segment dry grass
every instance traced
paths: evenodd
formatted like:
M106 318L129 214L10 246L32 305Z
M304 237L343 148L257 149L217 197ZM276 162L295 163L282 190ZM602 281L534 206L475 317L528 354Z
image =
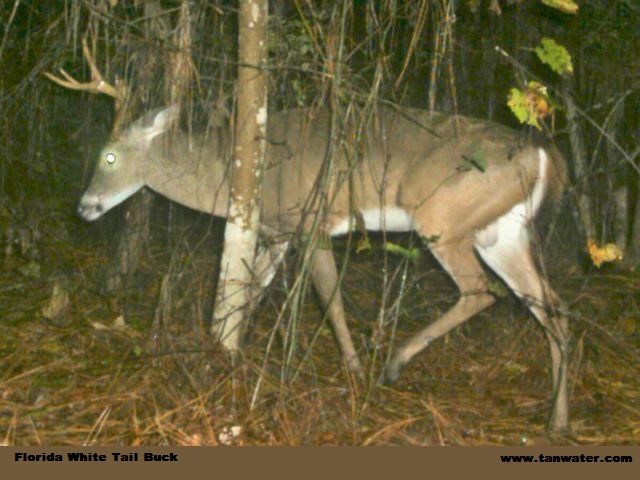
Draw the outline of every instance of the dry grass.
M242 365L232 369L225 356L203 332L202 322L215 266L215 257L205 254L206 244L190 258L173 287L170 321L158 335L150 336L165 254L147 256L134 290L121 298L99 295L101 266L107 262L105 250L43 235L47 243L38 261L42 271L29 277L28 260L16 255L6 259L0 275L0 311L3 327L0 339L0 443L7 445L220 445L436 445L637 444L640 439L639 311L637 303L640 281L637 275L600 274L584 277L568 270L553 282L572 305L574 341L572 368L572 435L562 438L549 438L544 431L550 395L547 345L541 330L517 301L509 297L433 345L407 368L393 389L374 386L381 365L371 337L380 306L382 255L369 253L352 255L345 284L350 321L356 342L371 371L368 381L353 380L344 371L329 327L321 324L321 314L312 295L307 296L296 332L295 351L288 356L282 342L295 326L282 324L267 358L265 352L284 297L283 284L290 278L281 274L257 313ZM397 310L400 328L393 345L447 308L457 299L454 286L429 258L409 268L403 301ZM65 292L52 319L43 318L42 309L52 304L52 290L55 283ZM390 344L386 327L378 353L386 354ZM400 259L391 258L386 271L393 272L402 265ZM393 281L389 303L395 299L400 278ZM64 275L51 273L62 265L68 266Z

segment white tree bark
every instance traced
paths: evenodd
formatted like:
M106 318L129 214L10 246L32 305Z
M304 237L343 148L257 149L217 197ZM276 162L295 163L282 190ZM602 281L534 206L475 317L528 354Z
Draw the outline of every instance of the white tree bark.
M241 346L246 315L251 301L251 287L254 277L253 272L259 223L262 167L266 147L267 97L267 79L262 67L266 62L268 0L241 0L240 4L239 25L239 53L238 92L234 154L230 194L229 213L226 226L224 248L221 264L218 288L216 294L216 304L211 331L230 352L237 352Z

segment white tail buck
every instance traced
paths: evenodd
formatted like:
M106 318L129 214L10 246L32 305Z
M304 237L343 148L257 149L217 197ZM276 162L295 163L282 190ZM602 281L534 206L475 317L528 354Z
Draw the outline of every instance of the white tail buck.
M466 117L384 107L373 115L358 144L351 147L360 157L357 163L347 158L346 147L336 153L326 189L330 203L321 213L321 231L332 236L346 234L361 219L367 229L400 232L416 230L460 289L460 300L444 315L405 342L387 366L383 379L394 382L403 366L435 340L494 302L480 258L522 299L544 328L551 349L553 394L550 428L557 431L568 427L567 373L569 330L558 299L539 270L532 254L529 228L544 199L560 197L565 183L565 166L557 151L534 145L514 131L495 123ZM145 186L176 202L196 210L223 217L227 216L229 131L190 139L183 133L163 135L176 118L175 107L150 113L133 123L117 141L107 144L101 152L91 183L80 202L79 212L86 220L95 220ZM323 175L330 146L330 116L325 110L294 110L271 114L268 123L266 168L263 181L261 228L266 247L258 255L255 271L261 290L269 284L295 232L308 231L319 209L310 202ZM357 372L361 367L345 318L333 251L319 248L312 256L310 270L314 285L329 315L347 366ZM239 348L238 335L229 335L230 327L222 323L212 328L230 350Z

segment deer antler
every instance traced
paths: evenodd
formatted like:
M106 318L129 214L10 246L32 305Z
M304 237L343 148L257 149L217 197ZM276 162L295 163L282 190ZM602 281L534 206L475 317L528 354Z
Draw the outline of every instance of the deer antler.
M44 73L45 76L54 82L66 88L74 90L81 90L88 91L92 93L100 93L108 95L118 100L122 100L122 92L117 85L115 87L104 80L90 52L85 39L82 40L83 53L91 71L91 76L92 80L89 82L79 82L66 72L64 69L60 68L59 71L64 79L47 72Z
M115 117L112 132L113 137L119 137L125 115L125 109L123 106L128 98L128 90L125 82L116 80L115 86L105 81L97 66L95 61L87 45L86 39L82 39L83 54L91 70L91 82L79 82L70 75L62 68L58 69L62 78L47 72L43 73L47 78L59 85L72 90L86 91L97 94L105 94L115 99Z

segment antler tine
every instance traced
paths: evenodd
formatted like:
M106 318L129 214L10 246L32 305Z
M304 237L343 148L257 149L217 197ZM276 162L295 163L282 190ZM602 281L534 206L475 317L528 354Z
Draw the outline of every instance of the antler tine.
M85 39L82 39L83 53L91 71L91 76L92 80L89 82L79 82L66 72L64 69L60 68L59 71L64 79L56 76L48 72L44 73L46 77L59 85L72 90L81 90L109 95L117 100L121 100L121 96L117 88L116 88L104 80L90 52Z
M83 49L83 53L89 65L91 71L92 81L96 83L98 91L119 99L120 95L117 88L108 83L103 79L102 75L96 65L95 61L89 50L85 37L82 40Z

